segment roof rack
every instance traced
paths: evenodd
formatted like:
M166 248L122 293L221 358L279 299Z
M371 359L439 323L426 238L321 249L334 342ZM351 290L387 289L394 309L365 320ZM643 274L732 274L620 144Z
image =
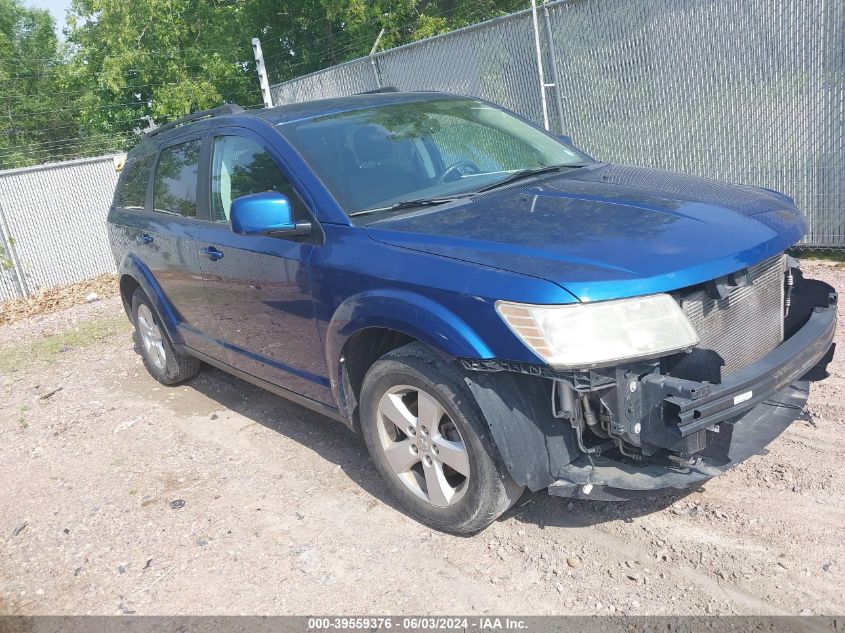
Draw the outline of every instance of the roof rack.
M400 90L393 86L388 86L366 91L357 93L355 94L362 95L372 94L389 93L393 93L400 92Z
M236 104L225 104L218 107L193 113L162 125L148 132L146 136L150 137L185 124L206 118L237 114L244 112L243 108Z

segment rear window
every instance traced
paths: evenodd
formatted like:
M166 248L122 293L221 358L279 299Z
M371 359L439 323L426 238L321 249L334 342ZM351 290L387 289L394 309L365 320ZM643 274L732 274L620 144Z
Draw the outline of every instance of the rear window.
M198 166L201 144L201 140L195 140L166 148L161 151L155 174L154 187L154 211L187 217L196 217L197 211L197 184Z
M122 187L117 199L117 206L129 209L134 209L141 210L145 209L145 203L147 186L154 156L150 155L145 157L131 161L124 169L125 174Z

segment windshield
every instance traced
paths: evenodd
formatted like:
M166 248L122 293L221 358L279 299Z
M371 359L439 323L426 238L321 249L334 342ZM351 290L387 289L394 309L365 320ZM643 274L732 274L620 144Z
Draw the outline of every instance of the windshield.
M591 162L589 158L538 129L491 105L471 99L434 99L422 101L386 105L310 118L281 124L279 129L304 158L350 216L387 208L402 202L448 198L471 193L513 178L515 173L557 166L578 166Z

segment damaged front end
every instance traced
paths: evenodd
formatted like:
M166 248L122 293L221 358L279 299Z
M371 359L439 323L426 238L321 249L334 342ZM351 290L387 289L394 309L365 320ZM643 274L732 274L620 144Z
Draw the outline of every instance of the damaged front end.
M800 415L807 398L809 381L822 379L833 352L837 295L833 288L819 281L804 279L791 258L784 256L673 295L700 336L701 342L693 349L651 360L576 371L555 371L547 367L494 361L463 361L469 385L487 419L500 450L514 480L535 490L547 487L553 495L625 500L660 489L690 487L717 475L762 450Z

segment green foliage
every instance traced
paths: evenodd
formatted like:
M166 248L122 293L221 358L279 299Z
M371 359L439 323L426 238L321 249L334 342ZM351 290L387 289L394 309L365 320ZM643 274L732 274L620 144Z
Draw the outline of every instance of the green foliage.
M72 114L63 109L67 106L56 94L62 90L57 72L63 53L54 30L53 20L47 11L25 8L19 0L0 0L0 168L37 163L31 151L36 148L61 147L66 139L78 136L77 130L60 127L73 122Z
M24 7L23 0L0 0L0 170L122 149L131 146L152 122L159 124L188 113L232 101L248 107L261 104L250 39L260 36L272 84L368 54L381 28L386 31L379 48L385 49L526 7L525 0L147 0L74 0L64 28L66 43L56 37L53 20L46 11Z
M5 270L11 270L13 266L13 262L11 261L10 254L6 253L6 248L2 245L0 245L0 271ZM14 246L14 239L10 237L9 242L9 246Z

